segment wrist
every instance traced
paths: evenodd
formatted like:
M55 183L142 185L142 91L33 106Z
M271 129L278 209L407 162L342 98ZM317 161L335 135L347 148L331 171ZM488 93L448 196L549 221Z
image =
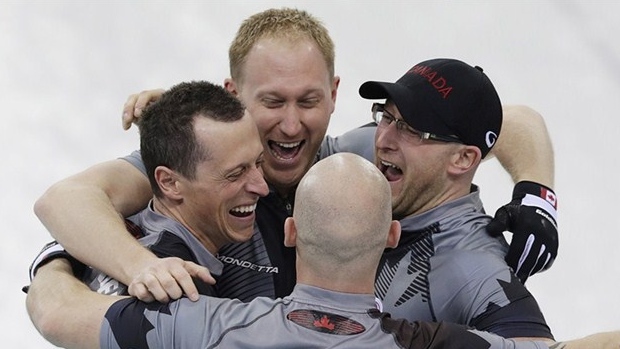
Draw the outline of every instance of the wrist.
M73 268L71 263L68 258L59 257L48 261L44 264L39 267L38 270L47 270L45 269L51 270L58 271L70 274L74 274Z
M60 259L65 261L71 267L71 271L76 277L81 278L86 266L68 253L63 247L55 241L52 241L44 246L31 265L29 271L31 282L39 269L53 261Z
M548 219L557 231L557 198L553 190L546 186L541 184L529 181L521 181L516 184L513 191L513 200L520 200L520 204L523 206L527 206L535 208L537 213Z
M520 199L524 198L528 194L534 197L540 198L552 207L553 211L557 211L557 197L554 191L550 188L542 184L530 181L521 181L516 183L513 190L513 199Z
M119 266L122 273L123 279L118 279L127 285L128 285L139 275L152 265L159 259L153 252L141 245L138 245L131 249L126 255L131 257L126 259L127 262Z

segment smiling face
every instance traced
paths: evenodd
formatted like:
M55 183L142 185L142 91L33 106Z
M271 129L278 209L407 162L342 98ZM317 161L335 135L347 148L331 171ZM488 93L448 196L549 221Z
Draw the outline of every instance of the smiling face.
M326 132L335 104L339 77L331 77L325 60L315 43L307 38L293 41L283 38L263 38L256 43L249 53L243 68L243 76L241 81L226 81L228 90L238 95L256 122L265 152L263 167L266 180L275 187L280 194L285 195L294 188L306 172L315 161L318 150Z
M455 145L447 143L408 137L404 134L397 131L396 122L389 125L377 127L375 135L375 163L388 180L392 193L393 218L401 219L407 216L424 212L438 205L447 199L450 185L450 181L448 169ZM385 109L398 120L403 118L393 103L387 103Z
M255 208L259 197L267 195L268 189L260 168L263 156L263 150L256 127L250 116L246 114L242 119L234 122L221 122L205 117L196 117L194 125L197 141L207 152L207 156L196 167L195 178L191 180L181 176L179 180L179 189L182 196L182 203L178 209L183 221L208 248L212 247L216 250L226 243L246 241L252 236L255 217Z

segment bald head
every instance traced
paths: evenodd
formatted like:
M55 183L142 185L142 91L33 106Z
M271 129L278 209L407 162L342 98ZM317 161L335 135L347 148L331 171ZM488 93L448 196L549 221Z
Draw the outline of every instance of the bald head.
M363 264L376 263L386 245L386 241L391 222L391 193L389 185L382 173L371 163L359 156L349 153L338 153L318 162L308 171L301 181L296 191L294 218L297 231L297 243L298 255L307 262L341 267L346 264L358 264L361 259Z

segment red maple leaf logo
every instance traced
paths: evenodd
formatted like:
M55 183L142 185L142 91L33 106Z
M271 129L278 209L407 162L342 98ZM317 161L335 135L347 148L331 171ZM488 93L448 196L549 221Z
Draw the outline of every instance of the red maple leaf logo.
M541 196L556 209L557 209L557 199L554 193L544 188L541 188Z
M325 315L324 315L319 319L321 320L315 320L313 323L314 326L320 328L324 328L329 330L332 331L334 330L335 326L333 323L331 323L329 318Z

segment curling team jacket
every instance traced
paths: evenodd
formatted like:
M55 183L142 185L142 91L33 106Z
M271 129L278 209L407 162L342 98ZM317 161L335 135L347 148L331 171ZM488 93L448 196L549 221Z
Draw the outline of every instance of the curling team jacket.
M248 303L234 300L201 296L197 302L191 302L186 297L168 304L154 303L144 303L132 298L118 301L108 309L100 331L100 345L102 349L142 349L169 348L184 349L207 348L247 349L258 348L354 348L358 349L393 348L459 349L516 348L522 349L547 348L543 342L516 342L491 334L470 330L463 326L446 323L412 323L393 319L376 309L373 295L350 294L334 292L302 284L296 286L291 295L274 300L266 297L259 297Z
M141 244L149 249L159 258L176 257L202 265L208 268L213 275L219 275L223 267L221 262L203 246L197 238L179 222L155 212L152 208L152 201L145 209L126 219L126 225L128 229L138 240ZM103 294L112 295L127 295L127 286L94 268L86 268L83 275L82 279L91 289ZM195 279L195 283L200 294L209 295L215 295L215 291L212 285L207 284L201 280Z
M379 267L375 290L377 297L383 301L383 310L398 318L410 320L444 321L467 325L507 337L553 337L534 298L514 276L504 260L508 245L502 237L489 237L484 228L491 218L485 214L476 187L472 185L472 194L418 216L408 217L400 222L403 230L398 248L386 251ZM295 284L295 250L283 245L285 219L292 215L294 194L284 199L271 189L269 194L258 201L255 229L252 239L243 243L227 245L220 249L217 257L224 265L221 276L217 277L216 292L218 297L235 298L247 303L257 297L281 298L290 294ZM354 152L372 161L374 157L374 127L360 127L335 138L326 136L316 161L337 152ZM140 155L137 151L124 158L145 173Z

